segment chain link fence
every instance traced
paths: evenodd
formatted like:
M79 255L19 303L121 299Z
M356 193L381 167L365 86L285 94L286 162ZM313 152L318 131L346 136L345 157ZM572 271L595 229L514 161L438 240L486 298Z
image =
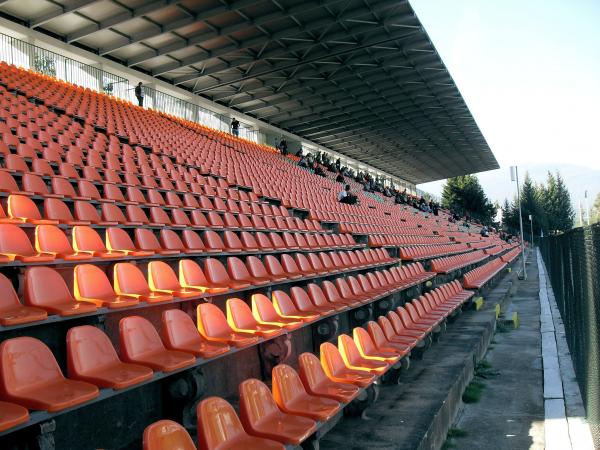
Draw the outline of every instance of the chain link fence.
M587 415L596 448L600 448L600 223L587 227L577 228L561 235L541 238L540 249L549 274L556 299L564 324L568 342Z

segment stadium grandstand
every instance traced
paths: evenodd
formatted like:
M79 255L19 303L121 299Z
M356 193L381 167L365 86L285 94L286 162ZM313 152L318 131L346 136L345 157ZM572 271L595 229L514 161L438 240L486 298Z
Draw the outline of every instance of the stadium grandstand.
M519 244L453 221L448 212L421 203L415 184L498 168L495 158L430 39L407 1L373 0L264 1L0 0L0 319L0 449L101 449L190 450L319 448L319 441L350 417L360 416L377 402L379 386L395 384L415 360L444 342L444 333L481 305L481 297L503 277L522 252ZM348 183L357 204L340 203L339 194ZM312 160L305 168L298 163L310 153ZM367 179L378 189L363 189Z

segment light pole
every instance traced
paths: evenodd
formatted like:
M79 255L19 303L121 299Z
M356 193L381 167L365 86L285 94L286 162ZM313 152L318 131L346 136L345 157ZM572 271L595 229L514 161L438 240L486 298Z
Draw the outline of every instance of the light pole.
M523 225L521 205L520 196L520 190L518 174L518 166L510 166L511 178L512 181L516 181L517 187L517 199L519 207L519 214L520 230L521 240L522 262L522 274L524 280L528 279L527 278L525 263L525 253L524 240Z

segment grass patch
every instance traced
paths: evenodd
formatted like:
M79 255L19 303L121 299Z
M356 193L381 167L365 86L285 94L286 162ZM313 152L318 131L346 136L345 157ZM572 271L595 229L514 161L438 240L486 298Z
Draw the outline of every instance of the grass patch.
M458 439L468 436L468 431L457 428L450 428L447 434L447 437L442 447L442 450L450 450L456 448L454 441L454 439Z
M491 368L492 366L490 362L486 359L482 359L477 365L476 369L476 373L480 370L486 370Z
M462 401L467 404L470 404L479 402L482 394L485 387L485 383L478 380L473 380L467 387L464 392L462 396Z

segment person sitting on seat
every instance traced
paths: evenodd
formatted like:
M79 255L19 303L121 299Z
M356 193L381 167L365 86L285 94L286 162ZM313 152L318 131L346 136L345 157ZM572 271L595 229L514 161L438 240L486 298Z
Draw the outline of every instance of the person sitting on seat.
M336 178L336 182L338 182L343 183L345 180L343 174L340 172L339 172Z
M350 186L348 183L345 187L345 189L338 194L338 200L340 203L351 204L356 204L358 200L357 196L351 193L350 190Z

